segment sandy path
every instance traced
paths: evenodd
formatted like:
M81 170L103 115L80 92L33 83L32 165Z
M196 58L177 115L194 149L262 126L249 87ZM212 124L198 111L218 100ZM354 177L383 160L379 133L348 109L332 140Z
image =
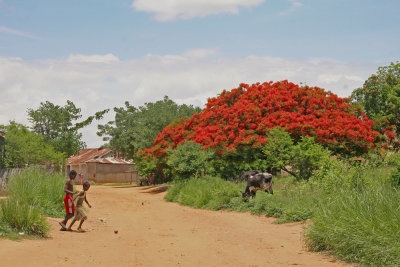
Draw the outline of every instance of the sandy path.
M301 240L302 224L298 223L279 225L270 224L274 219L233 212L198 210L163 201L164 191L157 188L141 187L125 187L93 186L88 193L88 199L94 207L88 211L88 220L83 226L90 231L83 233L58 231L57 219L49 219L52 226L49 240L25 240L18 242L7 240L0 240L0 266L174 266L292 266L296 265L309 266L347 266L326 256L308 252L303 248ZM118 229L119 233L114 235L114 229Z

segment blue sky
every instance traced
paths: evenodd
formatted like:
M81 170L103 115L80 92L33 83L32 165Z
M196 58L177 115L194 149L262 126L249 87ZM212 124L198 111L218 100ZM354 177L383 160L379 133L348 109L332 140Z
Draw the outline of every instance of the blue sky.
M218 48L224 56L231 57L251 55L284 57L298 59L313 57L321 57L347 61L390 61L400 54L400 17L398 13L400 1L378 1L328 0L309 1L305 0L293 1L265 1L251 7L239 7L239 14L233 14L224 12L185 19L177 18L164 21L156 20L154 12L135 10L131 1L12 1L3 0L0 5L0 26L22 32L25 36L0 31L1 56L19 57L30 60L65 57L72 53L83 54L113 54L124 60L143 56L148 53L159 54L178 54L193 48L205 47Z
M400 59L400 54L400 1L390 0L375 1L369 0L313 0L174 0L169 1L153 0L105 1L20 1L0 0L0 97L6 104L0 105L0 124L13 119L26 124L26 108L34 108L46 100L63 105L68 98L81 107L85 116L106 107L122 106L125 100L137 105L160 99L166 94L178 102L203 106L208 97L214 96L224 89L232 89L241 82L248 83L287 79L293 82L319 86L346 97L381 66ZM95 136L96 125L92 125L83 134L89 146L98 146L102 141Z

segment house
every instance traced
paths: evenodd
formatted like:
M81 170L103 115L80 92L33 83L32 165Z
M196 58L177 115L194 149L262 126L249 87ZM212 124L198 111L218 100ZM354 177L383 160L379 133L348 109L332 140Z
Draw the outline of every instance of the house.
M120 158L120 153L114 151L108 148L93 148L89 149L81 149L78 154L68 158L65 170L67 174L70 170L75 170L78 174L75 182L79 182L79 174L81 174L84 181L88 180L98 183L129 183L136 182L139 178L138 171L133 169L134 165L132 161Z

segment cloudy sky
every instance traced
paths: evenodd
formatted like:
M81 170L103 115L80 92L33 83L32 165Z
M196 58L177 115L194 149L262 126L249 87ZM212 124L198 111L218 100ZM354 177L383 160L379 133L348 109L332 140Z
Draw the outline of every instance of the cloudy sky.
M7 124L11 119L28 125L26 109L37 107L46 100L63 106L69 99L82 109L83 116L87 116L105 108L120 107L126 100L135 106L161 99L165 94L179 103L192 104L203 107L209 97L213 97L224 89L232 89L242 82L248 83L285 80L322 87L341 96L348 96L381 66L400 60L400 1L396 0L161 0L120 0L106 1L94 0L46 1L0 0L0 124ZM96 147L102 144L101 138L96 136L97 122L82 131L88 147ZM111 120L115 114L111 112L100 124Z

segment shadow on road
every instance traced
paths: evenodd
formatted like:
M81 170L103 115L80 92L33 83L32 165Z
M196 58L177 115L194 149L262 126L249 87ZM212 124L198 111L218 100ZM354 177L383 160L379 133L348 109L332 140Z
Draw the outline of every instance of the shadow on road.
M140 187L142 186L134 185L125 185L121 186L110 186L113 188L129 188L136 187Z
M150 190L142 192L140 193L156 194L161 193L167 191L170 186L151 186L141 189L142 190L150 189Z

